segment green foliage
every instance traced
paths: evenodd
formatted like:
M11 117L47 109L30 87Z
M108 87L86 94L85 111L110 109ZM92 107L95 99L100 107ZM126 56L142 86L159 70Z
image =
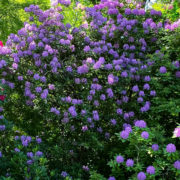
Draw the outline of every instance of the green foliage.
M100 174L95 171L91 171L90 174L90 179L88 180L105 180L107 179Z

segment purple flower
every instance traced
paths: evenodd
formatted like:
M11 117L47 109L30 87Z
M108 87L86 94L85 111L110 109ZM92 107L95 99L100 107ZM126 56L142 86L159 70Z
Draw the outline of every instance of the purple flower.
M99 101L97 100L95 100L93 104L94 104L94 106L98 107L99 105Z
M84 74L88 73L89 68L88 67L85 63L84 65L78 67L77 72L80 74Z
M126 90L122 90L121 93L121 94L126 95L127 91Z
M19 136L15 136L15 138L13 139L18 140L19 138Z
M136 100L140 103L143 102L143 98L141 97L140 97Z
M29 165L33 164L33 161L32 160L28 160L27 163Z
M31 142L32 138L29 136L27 136L26 139L28 142Z
M113 84L115 80L113 74L109 74L108 77L108 84L112 85Z
M180 127L176 127L178 128L175 128L173 133L175 137L180 137Z
M108 93L108 97L111 98L113 98L114 94L111 88L109 88L105 91Z
M38 93L42 92L42 88L41 87L37 87L36 86L35 91Z
M118 155L116 158L116 162L119 163L120 163L124 162L124 158L122 156Z
M27 140L23 140L25 141L22 141L22 145L25 147L29 146L28 145L28 141Z
M101 94L100 98L103 102L104 100L105 102L106 98L105 94Z
M42 93L41 96L42 99L46 99L48 94L46 93Z
M163 74L167 72L167 71L166 67L162 66L161 66L159 70L161 74L162 73Z
M89 46L85 46L84 48L84 52L87 52L91 50Z
M89 167L84 165L82 166L84 167L82 167L84 171L89 171Z
M100 134L101 133L103 132L103 129L100 127L98 127L97 130Z
M124 113L124 118L125 120L129 119L129 114L128 113Z
M121 77L125 77L124 78L128 77L128 73L125 71L124 70L121 74Z
M123 139L127 139L129 136L129 131L127 131L123 130L122 132L121 130L120 137Z
M155 168L152 166L148 166L146 170L147 173L150 174L155 174Z
M48 87L50 90L54 90L55 88L54 84L49 84Z
M96 90L95 92L95 90L90 90L90 94L93 95L95 95Z
M46 82L46 77L45 76L41 76L40 78L41 82L45 82L44 83Z
M152 148L154 151L158 151L159 147L158 144L154 144L153 143Z
M0 125L0 131L4 131L5 129L5 125Z
M138 85L134 85L136 86L133 86L132 91L134 92L138 92L139 90Z
M144 131L141 133L141 137L145 139L148 139L149 135L149 133L145 131Z
M38 151L34 154L39 157L43 155L44 154L40 151Z
M96 122L97 121L99 120L99 116L98 111L93 111L93 118Z
M115 119L111 119L111 123L112 125L116 125L116 123L117 123Z
M81 114L82 116L86 115L87 111L86 113L86 110L81 110Z
M124 50L128 50L129 49L129 45L128 44L124 44L123 47Z
M32 158L34 157L32 156L34 156L32 152L27 152L27 157Z
M116 180L115 177L112 176L107 179L109 180Z
M3 110L3 107L0 107L0 112L3 112L4 108Z
M180 160L176 160L178 161L175 161L173 165L175 166L173 167L179 170L180 170Z
M13 69L18 69L18 64L17 63L13 63L12 65Z
M71 108L70 106L68 110L69 112L72 116L72 117L76 117L77 116L77 112L76 111L75 106L71 106Z
M100 57L99 59L93 66L94 69L98 69L104 64L105 60L103 57Z
M82 126L82 131L84 132L88 130L88 126L86 125L84 126Z
M79 78L75 78L75 82L76 84L80 84L80 79Z
M150 95L152 96L156 96L156 91L154 90L152 91L150 91Z
M36 140L36 141L39 145L42 141L42 139L37 137Z
M63 171L61 173L62 178L63 177L67 177L68 176L67 172Z
M118 108L116 112L118 113L116 114L122 115L123 113L122 109Z
M127 8L125 10L125 15L130 15L131 13L131 9Z
M176 61L172 63L176 68L179 68L180 66L180 62L178 61Z
M132 26L131 25L128 25L126 27L127 30L130 31L132 29ZM131 49L131 47L130 48L132 51L133 49ZM135 49L135 48L134 49Z
M15 152L19 152L21 151L17 148L15 148L14 150Z
M39 80L40 78L39 74L34 74L33 78L36 80Z
M149 90L150 88L149 84L145 83L147 84L144 84L143 89L145 90Z
M173 144L171 143L166 146L166 150L168 153L172 153L176 152L176 146Z
M134 117L134 112L132 111L129 112L129 117Z
M177 78L180 78L180 71L176 71L176 74L175 74Z
M2 152L0 150L0 159L2 156Z
M144 80L147 82L151 80L150 76L145 76Z
M135 126L141 128L146 128L146 122L143 120L138 120L135 122Z
M131 159L127 159L126 164L127 167L132 167L134 165L134 161Z
M146 174L143 172L139 172L137 176L137 179L140 180L145 180L146 178Z
M130 127L125 127L125 131L129 132L130 134L132 132L132 128Z
M18 80L21 81L23 81L23 76L18 76Z
M70 66L69 65L66 69L67 72L72 72L72 67Z
M48 52L47 51L43 51L42 55L43 57L47 57L48 56Z
M38 47L44 47L44 46L43 42L39 42L38 45Z

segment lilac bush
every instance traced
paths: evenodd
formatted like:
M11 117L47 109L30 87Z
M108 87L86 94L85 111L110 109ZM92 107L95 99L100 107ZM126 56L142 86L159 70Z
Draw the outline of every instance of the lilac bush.
M161 46L158 41L167 33L162 22L161 12L153 10L146 12L140 7L132 9L126 4L115 1L109 1L103 0L93 7L86 7L85 23L78 27L74 27L67 23L63 15L63 8L70 6L70 0L58 1L61 5L55 4L53 8L43 12L38 6L32 5L24 10L32 16L30 23L25 22L23 28L19 30L17 34L10 34L5 47L0 47L0 65L1 83L5 86L8 97L4 105L4 115L20 130L26 132L27 136L16 137L23 148L29 147L32 140L31 136L36 137L36 146L42 146L43 152L39 149L27 151L27 165L31 166L34 162L34 155L38 160L45 156L44 164L47 164L49 171L41 175L56 178L63 178L70 177L82 179L104 177L111 179L129 177L143 179L152 175L159 177L168 170L169 176L177 176L178 162L173 166L174 162L178 160L179 155L174 144L170 144L173 140L167 137L164 131L160 132L161 126L152 111L160 92L155 81L160 81L171 72L175 72L180 67L174 67L174 63L160 52ZM14 151L20 154L21 148L15 147ZM155 174L158 167L160 173ZM108 163L112 169L112 173L107 164ZM102 174L95 173L94 169ZM171 169L166 169L168 164ZM114 160L108 162L114 156ZM164 152L159 153L159 149ZM166 167L162 168L161 164Z

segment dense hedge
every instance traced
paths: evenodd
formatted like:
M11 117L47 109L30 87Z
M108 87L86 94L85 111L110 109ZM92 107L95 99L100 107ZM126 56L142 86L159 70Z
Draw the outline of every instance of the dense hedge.
M73 26L67 22L65 10L73 8L69 0L59 0L61 6L57 5L43 12L37 5L32 5L24 10L30 14L31 24L27 23L17 34L10 34L5 47L0 48L0 65L1 81L6 94L6 99L2 102L1 113L5 114L1 116L1 156L0 169L2 178L17 179L107 179L111 180L115 179L178 179L180 166L178 146L179 128L177 128L173 139L172 134L179 122L180 102L180 78L179 49L174 45L178 43L174 37L179 37L179 27L169 30L165 28L167 24L160 11L151 10L146 12L141 8L135 8L136 4L124 4L117 1L109 1L103 0L93 7L82 7L74 8L74 17L76 15L76 11L83 14L86 9L86 19L79 18L80 26L74 27L78 23L72 19Z

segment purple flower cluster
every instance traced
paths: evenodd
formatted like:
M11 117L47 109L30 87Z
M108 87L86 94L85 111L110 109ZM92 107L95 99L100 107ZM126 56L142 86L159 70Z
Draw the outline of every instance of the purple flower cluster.
M143 172L139 172L137 176L137 179L140 180L145 180L146 178L146 174Z
M57 115L61 114L59 113L61 112L54 107L52 107L50 111Z
M145 131L144 130L141 134L141 137L144 139L148 139L149 135L149 133Z
M134 165L134 161L131 159L127 159L126 164L127 167L132 167Z
M180 160L178 160L174 162L174 168L175 168L179 170L180 170Z
M120 163L124 162L124 158L122 156L118 155L116 158L116 162L119 163Z
M161 69L159 70L161 74L163 74L167 72L166 67L163 66L159 68Z
M136 127L142 128L146 128L146 126L147 126L145 121L143 120L136 120L138 121L134 121L136 122L134 123Z
M152 150L157 151L158 151L159 147L159 145L157 144L153 144L152 146Z
M77 116L77 112L76 111L75 106L71 106L71 108L70 106L68 110L69 112L72 116L72 117L76 117Z
M150 174L155 174L155 168L152 166L148 166L146 170L147 173Z
M176 146L173 144L171 143L166 146L166 150L168 153L172 153L176 152Z
M33 139L29 136L25 136L23 134L20 138L23 146L26 147L27 147L32 140Z
M124 130L120 132L120 136L122 139L126 139L130 136L129 135L132 131L131 125L125 124L124 129Z
M112 176L107 179L109 180L116 180L116 178Z
M6 127L4 126L6 125L0 125L0 131L4 131Z
M175 137L180 137L180 127L178 127L174 129L174 133L173 131Z

